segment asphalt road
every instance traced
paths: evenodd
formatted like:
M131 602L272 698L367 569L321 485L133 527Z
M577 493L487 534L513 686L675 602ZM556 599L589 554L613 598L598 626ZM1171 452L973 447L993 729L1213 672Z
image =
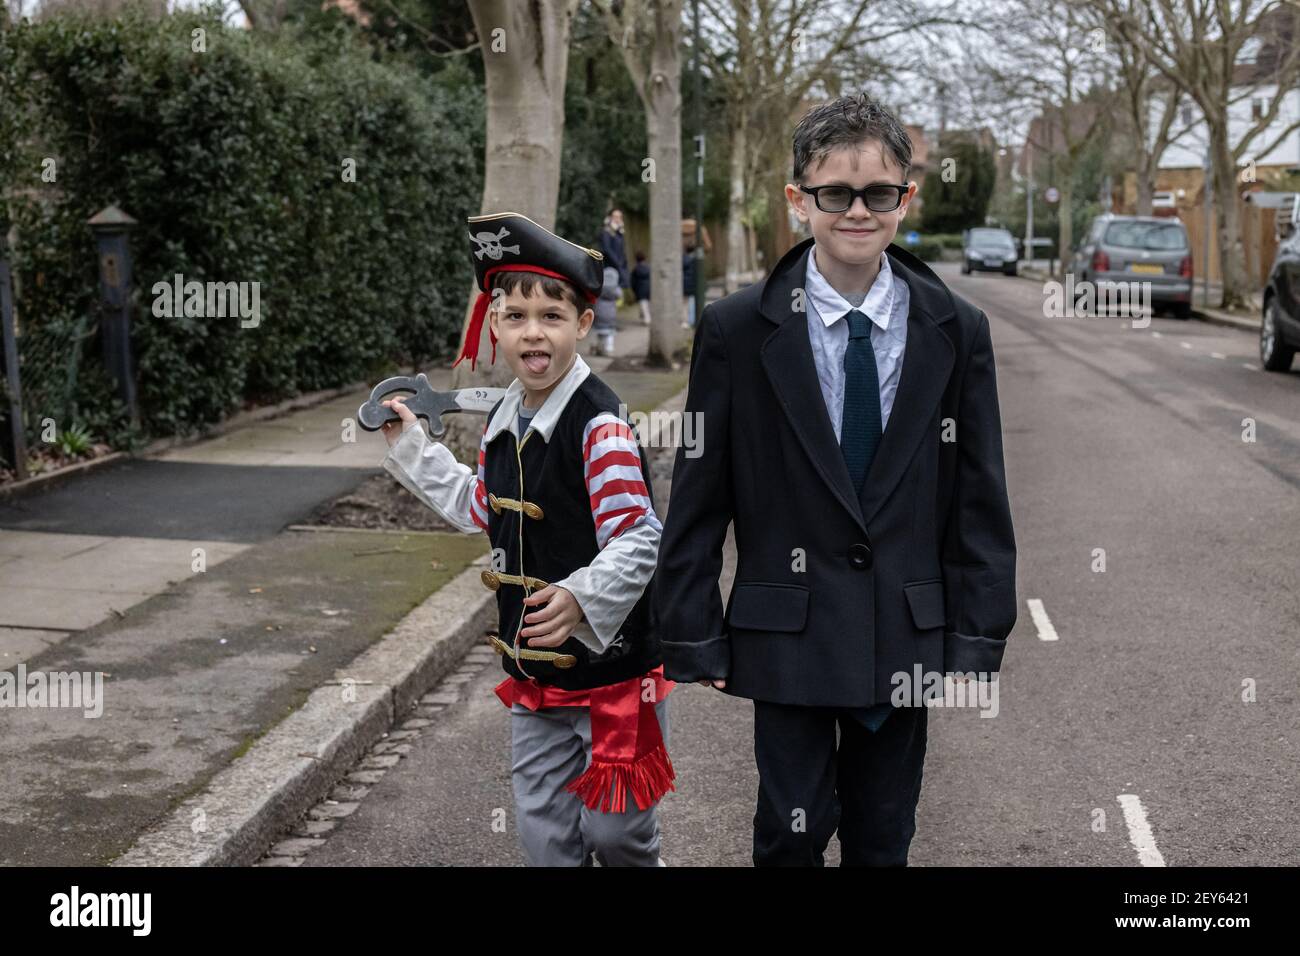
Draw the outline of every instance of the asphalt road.
M1300 857L1296 812L1300 788L1300 372L1269 374L1258 369L1255 337L1247 332L1165 317L1137 329L1118 319L1044 317L1042 284L992 275L962 278L954 267L940 267L945 280L990 316L998 370L1010 493L1017 539L1020 616L1005 656L995 718L972 708L931 711L929 752L911 857L912 865L1294 865ZM412 742L412 749L307 860L307 865L522 863L512 830L507 714L490 692L501 671L491 662L462 686L461 696ZM755 791L750 703L693 685L673 694L670 742L679 788L663 802L664 855L670 865L748 865ZM1040 602L1057 640L1043 640L1028 601ZM1243 419L1254 420L1255 441L1243 441Z

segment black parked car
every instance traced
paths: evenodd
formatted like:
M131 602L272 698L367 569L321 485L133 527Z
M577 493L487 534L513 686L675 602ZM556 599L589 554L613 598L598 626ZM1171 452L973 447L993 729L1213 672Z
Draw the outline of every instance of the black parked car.
M1007 229L979 227L970 229L964 233L962 274L969 274L975 271L999 271L1006 275L1017 275L1017 257L1016 242Z
M1264 369L1272 371L1286 371L1290 369L1296 350L1300 348L1300 195L1293 202L1288 219L1282 226L1281 239L1263 296L1263 312L1260 340L1260 358Z

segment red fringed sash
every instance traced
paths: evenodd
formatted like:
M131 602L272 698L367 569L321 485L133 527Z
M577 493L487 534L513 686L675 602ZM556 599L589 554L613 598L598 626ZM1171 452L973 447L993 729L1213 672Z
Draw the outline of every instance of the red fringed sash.
M587 690L570 691L508 677L494 689L507 708L516 702L529 709L557 706L588 706L591 713L592 757L591 765L565 788L578 796L588 808L602 812L624 813L629 792L641 811L650 807L674 786L675 772L665 747L654 704L668 694L675 685L664 677L661 665L646 674L617 683ZM644 700L643 687L647 677L654 679L656 689L651 700Z

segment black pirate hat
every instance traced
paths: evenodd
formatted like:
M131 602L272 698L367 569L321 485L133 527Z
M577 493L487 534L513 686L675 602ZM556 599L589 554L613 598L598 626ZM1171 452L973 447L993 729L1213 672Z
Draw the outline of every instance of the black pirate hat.
M570 282L590 302L597 300L603 285L604 256L599 251L583 247L563 239L523 215L513 211L469 217L470 252L480 293L473 309L464 345L456 364L467 356L475 367L482 326L490 301L490 282L495 273L507 271L527 271ZM489 329L494 363L496 339Z

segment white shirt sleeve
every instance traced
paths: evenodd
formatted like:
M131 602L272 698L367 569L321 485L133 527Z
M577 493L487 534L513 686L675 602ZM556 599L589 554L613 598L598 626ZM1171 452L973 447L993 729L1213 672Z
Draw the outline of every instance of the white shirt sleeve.
M579 569L564 579L553 583L573 593L586 616L590 628L576 627L572 634L597 654L602 653L613 641L632 608L641 597L656 567L661 528L649 523L642 523L626 530L612 539L587 566Z
M585 450L594 430L598 430L586 460L587 483L600 550L590 564L553 583L572 592L581 607L590 627L576 627L572 635L598 655L608 648L651 579L656 566L662 528L644 482L638 446L627 424L608 412L600 414L588 424L582 441Z
M471 534L487 530L487 505L483 482L485 443L481 439L477 472L457 460L447 447L429 439L422 426L417 424L405 428L399 439L389 450L382 465L404 487L459 531Z

